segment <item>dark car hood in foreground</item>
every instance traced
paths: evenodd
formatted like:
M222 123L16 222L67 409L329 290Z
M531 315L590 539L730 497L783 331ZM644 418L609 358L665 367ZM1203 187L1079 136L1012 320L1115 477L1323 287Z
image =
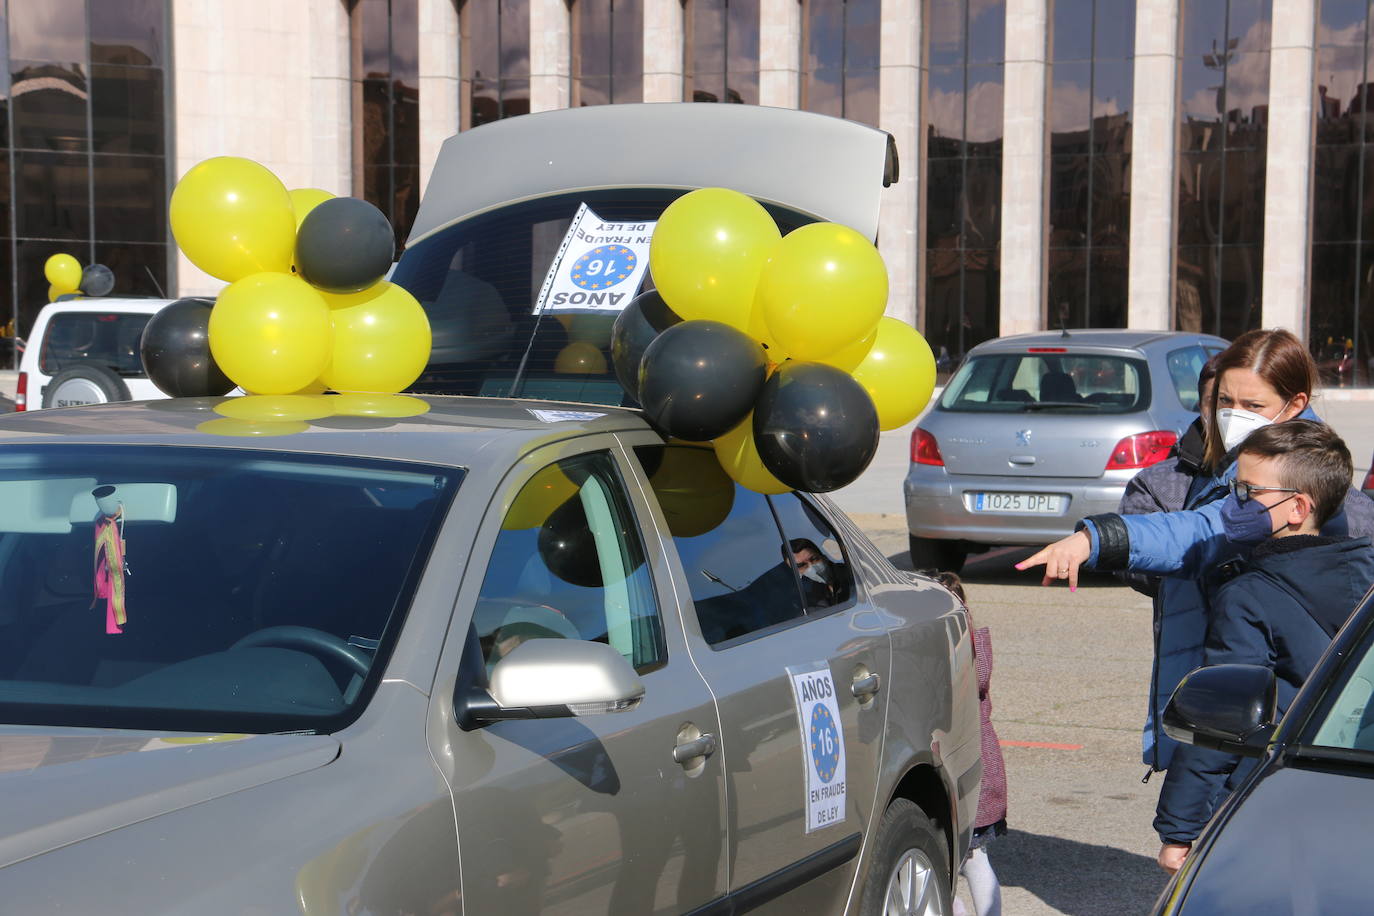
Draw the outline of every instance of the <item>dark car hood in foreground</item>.
M1374 895L1374 868L1370 867L1368 825L1374 821L1374 773L1367 777L1284 767L1262 778L1222 827L1197 867L1179 913L1188 914L1242 913L1248 916L1288 916L1292 914L1352 914L1369 912Z
M160 736L146 733L75 730L61 732L13 728L0 733L0 867L130 824L327 764L338 756L340 745L332 736Z

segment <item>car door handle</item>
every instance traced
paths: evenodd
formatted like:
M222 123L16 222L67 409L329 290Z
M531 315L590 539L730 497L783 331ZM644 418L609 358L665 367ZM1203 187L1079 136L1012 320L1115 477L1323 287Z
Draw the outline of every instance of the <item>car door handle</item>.
M673 749L673 760L680 765L685 765L698 758L705 758L714 754L717 748L717 742L715 736L709 733L704 733L697 738L679 743Z
M852 682L851 691L854 697L862 702L867 702L878 692L881 686L881 677L877 674L871 674L864 677L858 678Z

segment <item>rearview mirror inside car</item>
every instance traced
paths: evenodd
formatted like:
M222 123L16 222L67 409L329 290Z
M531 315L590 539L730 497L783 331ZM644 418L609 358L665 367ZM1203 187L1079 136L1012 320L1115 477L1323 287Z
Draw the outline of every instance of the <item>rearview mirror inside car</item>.
M1225 752L1257 757L1263 753L1276 726L1276 681L1274 671L1261 666L1228 664L1195 669L1180 682L1163 714L1163 727L1166 734L1178 741Z
M473 685L459 694L455 710L460 724L469 729L485 722L513 719L551 718L592 715L623 711L633 708L643 698L644 688L633 668L621 653L607 644L574 639L531 639L515 647L491 669L487 690Z

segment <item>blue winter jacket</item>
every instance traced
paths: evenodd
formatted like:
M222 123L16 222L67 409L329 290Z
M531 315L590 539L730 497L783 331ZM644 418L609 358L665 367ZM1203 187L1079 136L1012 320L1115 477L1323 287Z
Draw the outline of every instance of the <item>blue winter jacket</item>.
M1155 665L1143 744L1143 761L1156 770L1167 769L1177 744L1162 734L1158 718L1181 678L1201 664L1209 610L1215 593L1234 573L1249 551L1226 540L1221 521L1221 508L1235 470L1234 455L1222 474L1199 472L1192 478L1184 511L1123 516L1111 515L1095 516L1080 523L1093 541L1088 566L1099 569L1151 573L1168 577L1161 586L1156 638ZM1359 490L1350 489L1340 512L1325 524L1321 534L1332 536L1374 536L1374 503ZM1301 414L1301 418L1319 420L1310 407Z
M1272 539L1255 548L1245 570L1218 590L1207 635L1203 662L1208 665L1235 663L1265 666L1276 672L1278 712L1282 716L1338 630L1374 583L1374 553L1368 538L1335 538L1300 535ZM1238 784L1258 761L1189 745L1179 745L1162 786L1154 825L1164 843L1192 843L1218 805Z

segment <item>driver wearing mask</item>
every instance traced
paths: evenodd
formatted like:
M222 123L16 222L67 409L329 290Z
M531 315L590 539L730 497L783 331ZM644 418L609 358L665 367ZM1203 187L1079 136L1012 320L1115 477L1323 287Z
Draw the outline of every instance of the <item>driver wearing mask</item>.
M789 541L793 562L801 578L807 608L824 608L833 606L846 599L842 589L837 586L838 579L835 569L813 542L808 539L800 538Z

